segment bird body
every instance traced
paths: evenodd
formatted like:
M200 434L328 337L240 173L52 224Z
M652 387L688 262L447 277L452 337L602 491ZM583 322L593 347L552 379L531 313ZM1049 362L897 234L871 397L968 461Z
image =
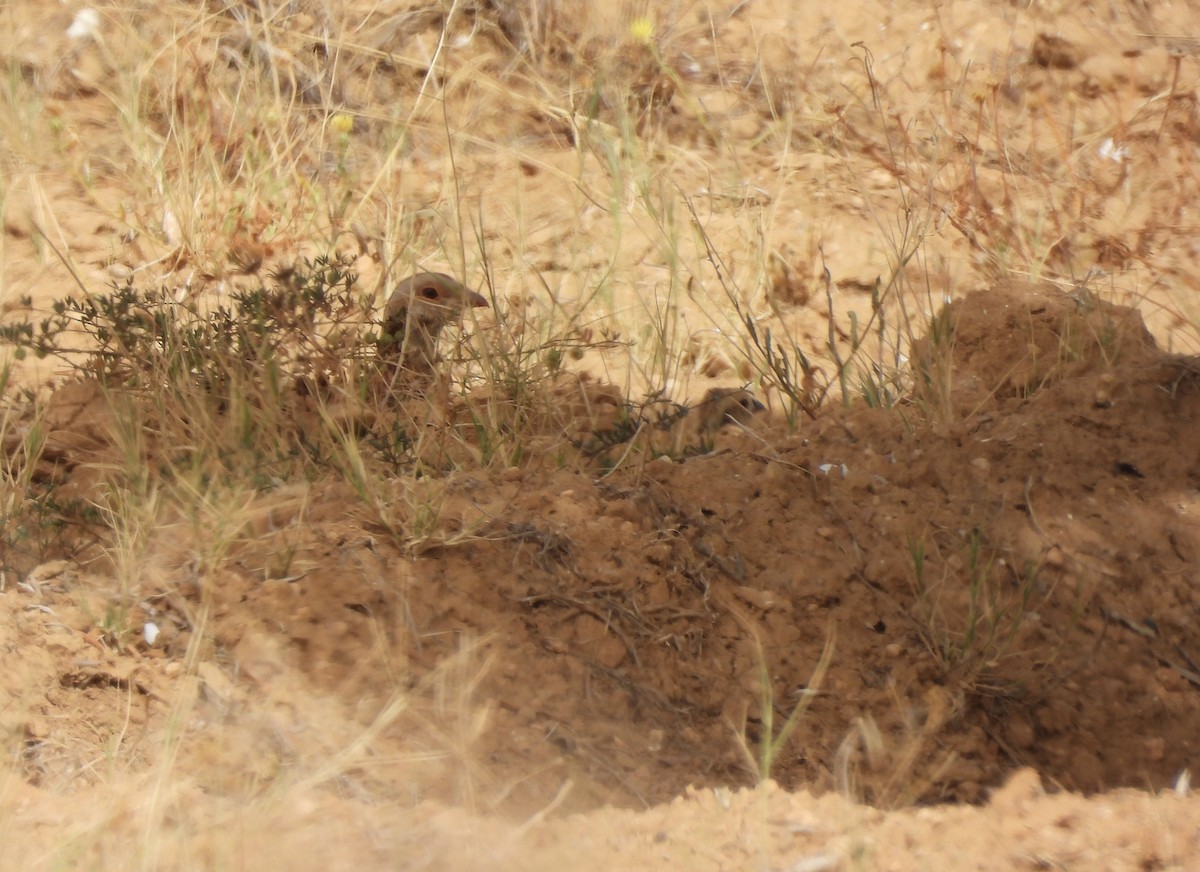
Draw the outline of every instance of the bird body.
M759 413L765 411L765 407L750 391L743 388L710 388L699 402L688 408L684 418L676 422L671 434L672 440L671 453L678 455L690 451L704 453L711 451L719 431L729 425L744 427L750 424Z

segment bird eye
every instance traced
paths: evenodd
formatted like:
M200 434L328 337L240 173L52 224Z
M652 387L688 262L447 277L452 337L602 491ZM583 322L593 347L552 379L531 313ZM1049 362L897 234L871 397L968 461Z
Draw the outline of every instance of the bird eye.
M420 292L422 297L429 300L437 299L439 295L437 288L433 286L426 286Z

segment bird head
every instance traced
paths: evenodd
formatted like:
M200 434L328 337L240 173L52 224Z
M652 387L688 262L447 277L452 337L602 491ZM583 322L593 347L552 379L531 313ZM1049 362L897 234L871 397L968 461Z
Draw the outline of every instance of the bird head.
M765 406L749 391L743 388L711 388L696 407L700 417L700 432L704 434L713 434L728 423L747 424L759 413L765 410Z
M419 273L399 283L388 299L384 309L383 334L379 342L381 356L398 359L403 367L413 369L429 369L436 359L436 338L446 324L459 321L467 308L489 306L485 298L445 273Z

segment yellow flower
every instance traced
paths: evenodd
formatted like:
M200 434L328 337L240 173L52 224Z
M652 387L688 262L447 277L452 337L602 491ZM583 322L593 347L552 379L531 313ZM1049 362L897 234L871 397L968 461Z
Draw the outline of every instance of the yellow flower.
M336 113L330 120L330 125L333 130L341 134L350 134L353 130L354 124L354 120L350 115L343 113Z
M654 36L654 31L653 24L648 17L642 16L633 20L629 28L632 38L636 41L645 44L649 44L652 40Z

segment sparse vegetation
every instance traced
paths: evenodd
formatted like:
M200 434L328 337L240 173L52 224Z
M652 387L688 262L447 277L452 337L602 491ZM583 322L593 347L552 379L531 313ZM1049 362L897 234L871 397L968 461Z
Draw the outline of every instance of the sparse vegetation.
M384 805L447 799L479 812L658 803L692 784L820 784L886 808L946 800L977 802L1016 765L1052 766L1067 786L1159 785L1185 763L1197 670L1180 623L1133 611L1140 589L1175 607L1195 560L1194 461L1161 446L1191 443L1195 361L1162 354L1200 350L1200 319L1190 255L1196 121L1183 55L1152 34L1189 23L1138 6L1135 43L1088 48L1046 31L1060 20L1037 8L897 5L870 26L788 2L584 8L555 2L168 4L64 10L19 0L0 13L7 44L0 98L0 592L0 647L36 649L19 687L0 684L0 730L13 775L0 777L0 845L7 831L4 777L62 792L148 777L150 797L125 824L101 818L49 865L101 854L110 830L138 829L140 852L115 868L192 868L193 858L161 836L184 820L190 790L272 812L313 791ZM402 278L425 271L449 272L483 296L446 321L419 387L387 359L381 305ZM1107 634L1129 632L1130 707L1171 698L1172 725L1122 756L1062 745L1080 721L1098 744L1126 722L1108 710L1069 713L1057 694L1101 697L1112 689L1087 660ZM105 695L95 709L63 701L62 688ZM252 862L216 848L217 866ZM29 859L0 847L2 867Z
M932 579L925 539L909 539L908 548L912 560L915 617L924 642L937 662L948 684L976 693L1004 693L1013 691L1018 681L1028 678L1026 673L1009 685L1001 676L1004 661L1011 657L1032 658L1034 652L1018 644L1022 626L1036 613L1048 591L1038 576L1038 566L1010 567L1006 559L995 552L995 546L985 542L981 531L975 528L968 533L957 558L937 560L942 577Z

